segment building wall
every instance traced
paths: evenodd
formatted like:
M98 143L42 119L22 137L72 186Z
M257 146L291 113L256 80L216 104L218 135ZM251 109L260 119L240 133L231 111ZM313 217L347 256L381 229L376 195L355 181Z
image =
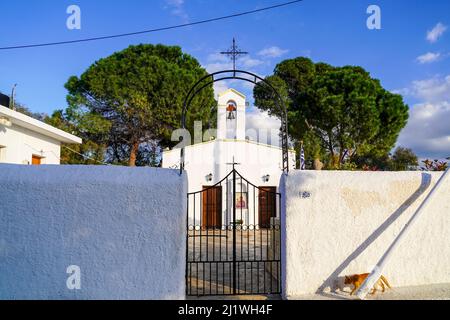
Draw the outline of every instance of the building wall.
M60 164L60 142L51 138L13 124L11 127L7 127L0 125L0 163L23 164L31 164L32 155L42 157L42 164Z
M291 173L285 180L286 204L285 215L282 220L283 240L285 244L282 248L284 295L289 299L299 295L327 291L340 286L344 275L370 272L442 174L440 173L408 172L367 172L297 171ZM383 273L394 287L409 286L450 282L450 179L445 180L435 199L412 228L405 240L393 254Z
M232 169L233 157L235 162L240 164L235 166L238 172L251 183L258 187L270 186L278 188L282 171L282 153L280 148L258 144L250 141L222 140L216 140L194 145L185 148L185 167L188 179L188 188L189 192L201 191L204 186L212 186L223 180ZM258 195L253 193L253 189L249 183L248 192L248 199L256 198L256 206L250 208L252 212L243 211L239 210L237 218L244 220L245 225L257 224L258 209L257 200ZM222 182L223 197L222 212L223 225L230 221L231 210L225 210L232 207L226 201L232 202L231 192L232 188L230 176L228 186L229 197L226 196L227 188L227 181ZM189 199L190 215L189 224L199 225L200 219L201 195L197 195L194 202L193 196ZM178 165L180 160L180 149L163 152L163 167L168 168ZM290 166L295 168L295 154L293 151L290 155ZM242 180L243 189L247 188L246 181ZM196 218L193 218L194 204L196 208ZM212 181L207 180L208 174L212 174ZM266 174L270 176L269 181L263 179ZM241 191L238 180L237 192Z
M0 299L183 299L185 295L185 246L186 227L185 211L186 177L175 170L105 166L36 166L0 165ZM69 276L66 271L71 264L81 267L81 290L69 290L65 284Z

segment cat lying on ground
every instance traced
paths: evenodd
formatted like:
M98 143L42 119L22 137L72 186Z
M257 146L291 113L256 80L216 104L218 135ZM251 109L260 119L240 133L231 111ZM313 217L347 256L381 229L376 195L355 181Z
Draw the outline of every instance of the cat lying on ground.
M355 286L354 287L350 294L351 295L359 288L368 276L368 272L363 274L356 274L348 276L345 276L345 278L344 283L347 285L351 284ZM369 293L373 295L377 291L377 287L380 288L381 286L381 291L384 292L386 288L386 287L391 288L390 284L389 283L386 278L382 275L381 275L379 279L376 282L371 292Z

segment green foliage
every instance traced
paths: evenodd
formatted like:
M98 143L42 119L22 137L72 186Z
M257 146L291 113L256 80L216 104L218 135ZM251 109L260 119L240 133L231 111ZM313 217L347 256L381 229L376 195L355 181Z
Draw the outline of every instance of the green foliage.
M51 125L69 133L73 134L82 138L84 142L80 145L76 144L63 144L61 150L61 164L83 164L87 165L100 164L104 162L106 146L105 144L95 142L89 138L96 135L90 134L96 132L109 130L107 126L103 121L96 122L94 121L78 122L64 111L62 110L56 110L52 115L44 120L47 124ZM85 118L91 118L88 114ZM103 129L102 126L106 126Z
M272 76L266 79L279 91L287 105L288 111L289 135L295 141L307 140L311 133L318 139L313 142L322 151L317 153L326 153L327 167L337 169L347 161L352 161L356 157L370 154L379 157L387 155L394 145L401 130L406 124L408 117L408 106L404 104L401 96L389 92L383 89L379 81L370 77L370 74L360 67L352 66L336 67L323 63L314 63L308 58L301 57L293 59L286 60L277 65ZM258 108L265 110L280 117L280 113L273 101L271 93L265 87L256 86L254 90L255 104Z
M348 171L354 171L358 170L358 166L353 162L346 162L342 164L339 169L341 170ZM361 168L363 169L361 170L370 171L376 171L375 168L375 167L370 168L369 166L365 166Z
M351 162L355 164L357 168L367 171L379 171L377 170L389 171L393 169L391 167L392 163L390 154L384 154L380 155L375 152L368 152L361 155L356 155L352 158Z
M40 121L44 121L47 117L47 114L43 113L39 113L33 112L26 106L18 102L15 102L15 111L19 112L35 119Z
M358 168L362 168L364 170L368 170L375 171L379 170L388 171L396 171L417 170L418 164L418 158L411 149L405 148L400 146L396 148L393 154L387 154L369 153L359 156L360 155L355 156L352 160L357 166Z
M319 159L323 159L321 160L327 159L327 153L320 146L320 142L318 137L314 135L311 131L306 131L305 135L303 136L304 140L298 141L294 141L294 149L296 150L296 154L300 154L302 142L305 154L305 163L307 169L314 169L314 160ZM297 167L300 167L300 160L297 156Z
M391 163L391 169L395 171L403 171L411 169L418 166L418 158L413 152L411 149L400 147L398 147L392 156Z
M100 145L106 144L108 153L107 161L120 164L145 164L145 155L139 155L140 150L147 150L141 146L155 140L161 148L175 145L171 140L172 130L179 128L184 99L192 85L207 73L196 59L183 53L178 46L148 45L132 46L96 62L79 77L71 77L66 84L69 94L67 98L69 105L68 114L69 118L84 129L90 140ZM195 120L202 121L205 125L215 112L215 105L212 84L198 94L193 101L187 117L188 128L192 128Z

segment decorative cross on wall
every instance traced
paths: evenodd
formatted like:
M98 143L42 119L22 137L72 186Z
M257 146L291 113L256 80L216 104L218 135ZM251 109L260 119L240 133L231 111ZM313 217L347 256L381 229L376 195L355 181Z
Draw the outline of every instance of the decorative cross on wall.
M236 43L235 38L233 38L232 47L227 51L223 51L219 53L229 56L233 62L233 70L236 70L236 61L238 57L238 56L243 55L249 54L248 52L242 51L237 47Z
M235 170L235 165L240 165L240 163L235 162L235 158L233 155L232 162L230 163L226 163L226 165L231 165L233 166L233 170Z

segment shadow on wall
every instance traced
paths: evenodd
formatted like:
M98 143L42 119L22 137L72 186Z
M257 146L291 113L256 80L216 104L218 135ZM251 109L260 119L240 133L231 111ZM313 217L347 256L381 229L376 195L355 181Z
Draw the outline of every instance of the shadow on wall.
M324 282L318 289L316 293L324 296L328 296L328 294L324 292L326 288L330 288L334 291L340 275L345 268L363 252L393 223L427 190L431 183L431 175L426 173L421 173L421 184L417 190L383 223L360 245L356 249L353 253L350 254L328 278Z

